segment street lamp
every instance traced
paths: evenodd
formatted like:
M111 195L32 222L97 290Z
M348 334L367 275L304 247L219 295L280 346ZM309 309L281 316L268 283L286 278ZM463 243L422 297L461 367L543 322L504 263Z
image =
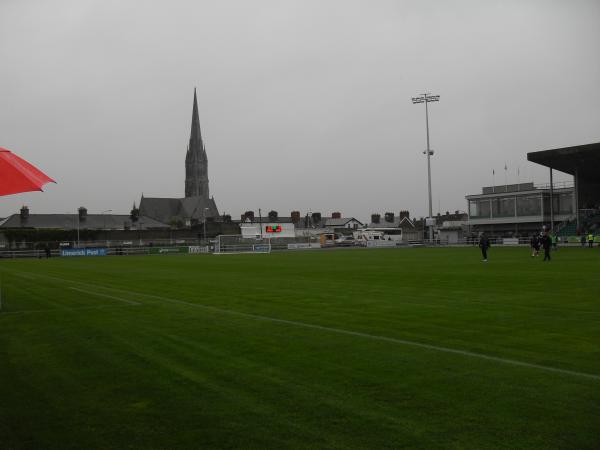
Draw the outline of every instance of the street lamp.
M305 223L307 240L308 248L310 248L311 238L309 227L310 222L312 213L309 209L309 211L307 211Z
M101 213L103 217L103 230L105 235L106 245L108 246L107 232L106 227L106 218L105 213L112 212L112 208L108 210L102 211Z
M80 220L79 211L76 215L76 217L73 217L73 227L76 228L77 234L77 247L81 246L80 245ZM66 211L65 215L71 215L71 213L67 212ZM77 219L77 223L76 221Z
M424 93L417 97L413 97L412 100L413 104L425 103L426 119L426 130L427 146L427 150L423 153L427 155L428 184L429 206L429 219L430 224L429 229L430 242L433 240L433 225L431 224L432 212L432 202L431 181L431 177L430 158L433 154L433 152L430 148L429 137L428 114L428 102L435 102L439 101L439 95L432 95L428 93Z
M206 242L206 211L210 209L211 208L205 207L203 210L203 238Z
M139 246L142 246L142 233L144 222L144 221L140 219L138 222L138 232L139 242Z
M77 217L77 246L79 249L80 245L80 217L78 212Z

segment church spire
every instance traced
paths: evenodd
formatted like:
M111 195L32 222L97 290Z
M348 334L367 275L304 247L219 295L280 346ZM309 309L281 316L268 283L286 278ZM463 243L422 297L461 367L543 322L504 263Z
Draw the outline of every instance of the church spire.
M201 136L197 98L196 89L194 89L194 94L192 118L191 130L189 143L186 155L186 160L185 165L186 169L185 192L185 197L202 197L208 200L209 194L206 150Z
M194 93L193 108L191 128L190 141L190 146L197 143L202 143L202 140L200 128L198 108L197 101L196 89L194 87ZM201 149L204 145L200 145Z

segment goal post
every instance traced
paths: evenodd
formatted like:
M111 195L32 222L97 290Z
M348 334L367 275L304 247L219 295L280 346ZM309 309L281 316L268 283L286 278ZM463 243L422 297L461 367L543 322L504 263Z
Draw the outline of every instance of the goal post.
M224 254L263 253L271 253L271 244L270 239L258 237L242 237L242 235L219 235L215 245L214 254Z

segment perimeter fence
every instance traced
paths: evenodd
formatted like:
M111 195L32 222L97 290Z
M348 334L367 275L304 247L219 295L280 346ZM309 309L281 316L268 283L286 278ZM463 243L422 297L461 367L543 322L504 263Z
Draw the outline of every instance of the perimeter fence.
M218 239L156 240L150 242L110 241L63 242L52 246L43 242L23 242L10 248L0 246L0 259L64 257L105 256L153 255L184 254L201 254L214 253L219 241ZM331 241L323 244L316 235L308 237L282 238L272 238L269 243L271 251L289 251L344 248L397 248L420 247L453 247L478 246L480 239L469 237L453 241L447 240L420 240L392 241L388 240L359 242L349 245L338 245ZM490 245L497 246L530 246L530 238L508 238L496 236L489 236ZM558 241L558 246L581 246L582 242L579 236L566 237ZM600 236L595 236L594 245L600 245ZM585 245L589 246L586 239Z

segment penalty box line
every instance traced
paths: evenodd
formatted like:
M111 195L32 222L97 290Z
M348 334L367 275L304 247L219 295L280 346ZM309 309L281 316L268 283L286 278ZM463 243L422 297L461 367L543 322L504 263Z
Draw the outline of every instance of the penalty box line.
M130 295L135 295L158 300L164 302L189 306L209 311L235 316L311 329L372 340L425 349L438 352L453 354L485 360L503 364L540 370L548 372L600 381L600 375L564 369L516 360L488 355L481 353L428 344L420 342L401 339L348 330L303 322L277 318L232 310L155 295L105 286L73 281L60 278L41 275L44 277L62 281L67 283L78 284L95 288L105 289Z

